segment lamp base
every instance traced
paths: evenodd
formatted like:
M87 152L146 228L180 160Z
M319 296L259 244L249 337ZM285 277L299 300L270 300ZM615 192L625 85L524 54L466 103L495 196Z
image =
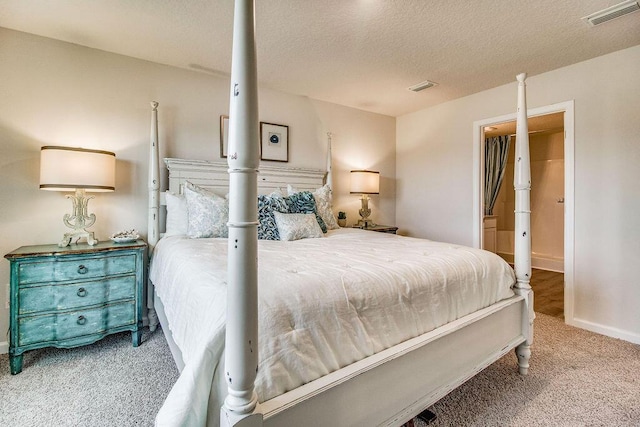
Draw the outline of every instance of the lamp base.
M64 234L62 241L57 245L60 247L65 247L72 243L76 243L82 238L86 238L88 244L92 246L98 243L94 236L94 233L85 230L94 224L96 219L95 214L88 215L88 202L94 196L86 196L85 189L76 189L75 195L67 195L66 197L72 200L73 208L73 214L64 214L63 221L66 226L74 230Z
M62 240L58 244L59 247L64 247L77 243L80 239L85 238L87 239L87 243L91 246L95 245L99 242L94 236L94 232L90 232L83 229L79 230L75 230L71 232L65 233Z
M362 219L357 222L356 226L360 228L372 228L376 226L376 224L370 219Z
M356 225L357 227L362 228L368 228L376 226L370 218L369 220L369 215L371 214L371 210L368 206L368 202L369 198L367 194L362 194L361 202L362 206L359 212L361 218Z

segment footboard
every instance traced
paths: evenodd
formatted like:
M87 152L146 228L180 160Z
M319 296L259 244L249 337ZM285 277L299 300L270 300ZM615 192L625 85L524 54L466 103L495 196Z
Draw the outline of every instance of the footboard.
M528 317L528 309L525 299L519 295L457 320L428 333L402 343L261 404L260 410L264 415L264 426L308 426L347 425L394 426L401 425L525 341L528 331L523 329L523 319Z

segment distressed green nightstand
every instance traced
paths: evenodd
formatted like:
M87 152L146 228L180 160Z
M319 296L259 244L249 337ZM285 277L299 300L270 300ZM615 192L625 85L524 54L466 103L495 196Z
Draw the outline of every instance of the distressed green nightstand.
M130 330L134 347L141 343L143 291L147 243L140 240L129 243L101 242L94 246L76 244L61 248L56 245L27 246L19 248L4 256L10 261L10 346L9 350L11 374L21 373L24 351L45 347L71 348L92 343L110 334Z

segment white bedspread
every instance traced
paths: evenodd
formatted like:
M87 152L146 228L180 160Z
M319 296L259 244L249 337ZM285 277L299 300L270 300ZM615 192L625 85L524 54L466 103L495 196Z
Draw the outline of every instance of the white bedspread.
M259 369L256 386L260 402L267 400L354 362L513 295L511 288L515 281L513 270L495 254L466 247L355 229L341 229L328 232L327 237L290 242L259 241ZM220 368L224 348L227 244L226 239L196 239L174 236L161 240L156 246L150 272L157 293L163 302L173 336L183 355L185 368L157 416L156 423L163 426L206 425L207 407L211 397L210 421L216 421L225 394L223 381L213 381L215 370ZM212 381L214 390L219 389L215 396L210 396Z

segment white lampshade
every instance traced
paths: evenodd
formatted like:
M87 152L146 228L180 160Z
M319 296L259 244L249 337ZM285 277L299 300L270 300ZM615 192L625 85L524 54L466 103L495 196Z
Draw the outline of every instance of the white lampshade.
M353 194L379 194L379 172L364 170L351 170L351 181L350 192Z
M114 153L100 150L54 146L43 146L41 150L40 179L40 190L66 191L80 189L91 192L106 192L115 190L115 167L116 161Z

